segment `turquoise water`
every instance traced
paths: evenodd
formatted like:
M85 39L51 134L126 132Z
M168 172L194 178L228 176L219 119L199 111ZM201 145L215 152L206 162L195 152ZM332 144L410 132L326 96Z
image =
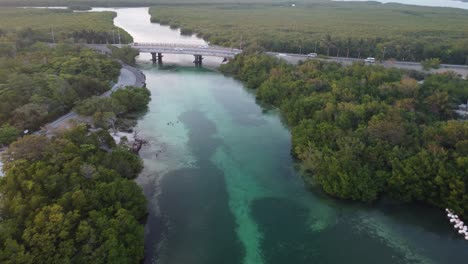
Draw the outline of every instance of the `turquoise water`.
M137 61L147 78L147 85L152 93L149 111L138 123L137 130L150 144L141 151L145 166L144 170L137 180L148 198L149 215L146 226L146 263L177 264L277 264L344 263L373 264L378 263L465 263L468 258L467 243L454 233L442 211L414 205L403 206L385 202L372 206L334 200L316 190L310 190L304 185L290 152L290 132L282 123L277 112L263 110L255 101L254 93L246 89L240 82L210 70L192 67L191 56L164 56L164 67L150 64L148 54L142 54ZM149 18L146 8L117 9L119 25L135 36L155 36L154 42L160 42L157 36L163 35L166 42L178 41L178 32L153 24L144 25L141 19L132 19L128 14ZM216 66L220 59L206 60Z
M389 204L372 207L337 201L306 188L296 170L296 165L290 155L290 135L275 111L265 111L255 103L254 95L239 82L212 71L192 67L170 66L161 68L147 64L142 64L152 96L149 113L139 122L138 130L151 144L142 153L145 163L145 170L138 180L150 198L150 216L147 226L147 263L158 259L159 263L402 263L463 263L468 257L467 244L452 232L442 212L416 206L406 207Z

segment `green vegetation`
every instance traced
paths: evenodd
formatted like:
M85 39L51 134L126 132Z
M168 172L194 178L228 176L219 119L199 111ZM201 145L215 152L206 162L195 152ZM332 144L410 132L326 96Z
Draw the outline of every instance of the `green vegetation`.
M440 68L440 63L441 63L440 59L436 58L432 58L430 59L426 59L421 62L421 64L424 70L436 69Z
M0 42L14 42L19 38L24 39L27 37L30 42L40 41L43 42L80 42L101 44L112 43L115 36L120 32L122 43L130 43L134 40L127 32L114 26L112 21L116 14L112 12L86 12L74 13L69 10L24 9L16 8L0 8Z
M308 4L298 4L295 8L288 5L216 5L206 6L192 5L172 7L160 6L151 8L152 21L176 27L181 27L184 34L195 32L213 44L235 47L260 47L270 51L274 51L306 54L312 52L326 55L361 58L370 57L383 58L385 48L385 58L410 61L420 61L427 58L440 58L443 63L465 64L468 53L468 39L464 36L468 35L468 11L459 9L422 7L393 4L384 5L373 2L347 2L313 1Z
M125 63L130 65L134 65L135 63L135 57L139 55L139 51L129 46L123 46L120 48L115 46L109 45L108 44L108 48L113 52L111 54L112 58L119 60Z
M210 0L94 0L96 1L88 0L0 0L0 6L58 6L81 5L91 6L108 7L118 7L123 6L128 7L137 6L141 6L145 7L150 6L164 4L170 5L193 4L197 4L201 5L212 4L241 3L245 4L258 3L289 3L289 1L283 0ZM307 0L307 2L314 2L318 0Z
M71 5L67 7L69 8L68 9L72 10L83 11L87 11L92 9L91 6L81 5Z
M468 182L468 123L454 120L454 106L468 99L468 82L448 73L428 76L423 85L400 70L360 64L344 67L336 63L327 63L315 60L309 60L297 66L293 66L270 56L258 55L240 55L220 69L225 73L232 74L243 81L251 88L257 88L257 98L262 102L279 108L292 129L293 153L310 173L305 180L317 182L325 192L340 198L371 202L384 195L406 202L421 201L440 207L452 208L461 215L468 216L468 193L466 189Z
M8 124L3 124L0 128L0 147L2 147L8 145L17 139L20 133L20 131L14 127Z
M138 263L142 260L144 251L144 228L141 222L146 216L146 201L141 189L132 179L142 170L142 161L125 147L116 145L111 136L105 131L91 133L82 125L74 129L51 139L44 136L27 136L10 145L3 158L6 174L0 180L0 263Z
M110 82L118 78L120 71L120 64L91 50L75 46L59 45L54 48L39 44L34 44L16 52L15 56L6 56L0 57L0 124L8 123L22 131L26 129L32 131L36 130L43 124L71 110L77 102L86 98L104 93L110 88ZM18 40L23 44L23 40Z
M150 100L150 92L147 88L143 88L128 86L112 93L111 97L92 97L81 102L75 107L75 111L80 115L93 117L94 124L99 127L105 128L114 127L118 117L126 118L130 114L136 114L145 111Z
M40 42L51 42L50 37L54 37L56 42L67 41L104 42L108 29L112 30L113 13L74 14L67 11L56 11L2 8L0 12L0 147L9 146L2 159L5 176L0 179L0 263L138 263L143 259L144 247L144 228L142 224L146 214L146 200L141 190L133 180L143 168L142 160L130 151L125 144L117 145L107 131L89 132L86 126L81 125L60 135L50 138L43 136L26 136L13 143L23 130L34 131L46 122L66 113L81 101L109 90L111 81L116 80L120 72L120 63L92 50L75 45L59 44L52 46ZM144 108L133 104L142 94L131 90L128 94L116 95L114 101L119 103L123 112ZM49 28L53 26L54 36Z

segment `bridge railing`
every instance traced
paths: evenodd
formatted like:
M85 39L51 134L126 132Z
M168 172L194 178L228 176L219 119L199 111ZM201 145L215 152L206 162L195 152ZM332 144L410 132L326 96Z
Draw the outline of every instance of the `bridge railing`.
M170 43L159 43L141 42L138 42L130 44L135 47L160 47L181 48L192 48L201 49L199 48L206 49L229 50L230 51L241 51L241 50L233 48L229 48L225 47L208 45L200 44L190 44Z

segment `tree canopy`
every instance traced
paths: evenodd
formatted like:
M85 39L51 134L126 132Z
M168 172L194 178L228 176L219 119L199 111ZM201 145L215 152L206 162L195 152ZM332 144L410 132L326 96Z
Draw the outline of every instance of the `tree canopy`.
M85 116L93 117L94 125L103 128L113 127L118 117L126 118L131 114L137 114L145 111L150 100L151 92L145 87L141 87L128 86L123 88L119 89L112 93L110 97L99 97L95 96L82 101L76 105L75 110L78 114Z
M113 20L116 15L114 12L79 12L75 13L70 10L62 9L13 8L1 7L0 12L0 42L17 42L19 38L22 42L33 43L37 41L52 43L70 42L104 44L118 43L118 33L122 43L130 43L134 40L127 32L113 25Z
M221 67L222 71L233 75L245 82L249 87L257 89L257 98L264 103L279 107L292 130L293 153L309 172L306 177L319 184L325 192L340 198L370 202L386 195L402 201L421 201L440 207L449 207L464 216L468 216L468 193L466 189L468 182L468 123L456 120L454 106L468 100L468 82L451 73L428 75L421 85L407 73L400 70L366 65L360 63L345 67L335 63L327 63L316 60L309 60L297 66L293 66L267 55L255 54L251 55L239 55L229 63Z
M438 58L444 63L465 64L468 54L468 41L465 37L468 33L467 10L447 8L414 6L397 4L382 4L375 2L308 1L297 3L294 8L289 4L268 5L264 4L226 4L171 6L159 6L151 8L152 21L175 28L180 27L182 33L189 34L195 33L213 44L231 47L261 47L268 51L308 54L314 52L322 55L361 58L371 57L409 61L419 61L431 58Z
M137 263L143 258L144 244L143 226L140 222L146 215L146 202L141 189L132 179L142 170L142 161L123 146L116 145L110 135L104 131L89 133L86 127L80 125L74 129L51 139L44 136L27 136L12 144L4 155L5 176L0 179L0 214L2 218L0 222L0 262L5 263Z
M110 88L110 83L120 75L120 64L91 50L75 46L59 45L54 48L39 44L35 44L19 51L13 56L0 56L0 124L9 124L21 131L26 130L34 131L47 122L69 111L80 101L89 97L102 94Z

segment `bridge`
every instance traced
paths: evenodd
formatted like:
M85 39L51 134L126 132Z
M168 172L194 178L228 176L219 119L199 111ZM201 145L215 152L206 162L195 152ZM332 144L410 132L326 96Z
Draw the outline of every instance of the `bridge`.
M133 48L139 50L140 53L151 53L153 63L162 63L163 54L178 54L193 55L195 58L194 63L197 65L202 65L203 56L223 57L226 60L234 57L238 54L242 52L242 50L223 47L217 46L199 45L183 44L161 43L135 43L128 45Z
M238 54L242 53L242 50L217 46L179 44L165 43L135 43L128 45L144 53L152 53L152 61L155 63L162 63L162 54L178 54L193 55L195 58L194 62L197 66L202 64L203 56L211 56L220 57L226 59L232 58ZM376 62L376 64L388 68L397 68L411 70L423 71L420 62L395 61ZM280 58L290 63L295 64L308 59L312 59L308 55L304 54L281 53L275 52L266 52L266 54ZM467 78L468 74L468 65L461 65L441 64L439 69L435 70L431 70L431 72L439 72L452 71L460 75L464 78ZM318 60L338 62L344 65L349 65L355 62L363 62L363 59L340 57L331 57L327 58L313 58ZM105 53L111 53L106 44L86 44L87 47L95 49ZM112 44L112 45L119 47L122 45L116 44ZM48 44L53 46L56 44Z

